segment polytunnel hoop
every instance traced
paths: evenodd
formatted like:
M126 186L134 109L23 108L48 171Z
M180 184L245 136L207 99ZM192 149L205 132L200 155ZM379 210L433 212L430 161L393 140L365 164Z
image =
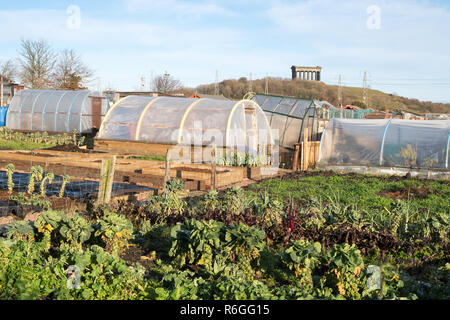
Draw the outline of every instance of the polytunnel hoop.
M30 117L30 129L33 130L33 116L36 103L39 97L45 92L47 91L42 91L42 92L38 94L38 95L34 101L32 107Z
M82 109L85 104L87 99L88 99L89 95L89 93L87 93L81 104L80 110L79 113L79 132L81 135L82 129L82 115L83 117ZM69 121L68 121L67 125L68 123L68 127L69 125Z
M141 113L141 114L137 123L135 138L136 141L138 141L139 136L141 128L142 121L150 107L152 106L152 104L161 99L161 97L157 97L157 98L151 100L146 106Z
M20 105L18 113L18 127L20 131L21 128L21 118L22 108L24 103L28 98L30 96L30 92L27 92L29 93L25 96Z
M55 116L55 120L54 129L55 133L57 131L56 122L57 122L56 117L58 113L60 103L62 100L62 98L69 92L64 92L61 96L57 104L56 103Z
M201 100L202 102L202 99L198 99L198 100L193 102L186 110L180 123L179 132L177 140L177 142L179 145L182 141L182 134L184 127L184 125L188 115L189 115L195 105L196 106Z
M449 130L447 142L447 147L446 162L446 167L448 170L449 162L449 155L450 139L450 132Z
M45 130L44 129L44 119L46 108L50 99L56 92L57 91L53 92L48 96L41 115L41 131Z
M387 132L388 129L392 121L392 119L390 119L387 123L386 127L385 127L382 139L382 141L380 153L380 166L384 165L383 164L384 148L385 140Z
M67 127L69 127L69 124L71 112L73 106L76 100L84 91L79 91L74 97L67 112ZM55 122L55 129L56 127L56 121ZM56 120L56 115L55 114L55 118ZM81 119L81 115L80 113L80 117ZM81 112L81 109L80 110ZM81 133L81 130L80 131Z
M106 123L112 112L119 104L131 96L127 96L118 100L108 111L104 117L104 118L100 127L99 133L101 134L103 131L104 124ZM80 124L81 122L81 116L80 118ZM102 137L100 136L99 136L100 139Z

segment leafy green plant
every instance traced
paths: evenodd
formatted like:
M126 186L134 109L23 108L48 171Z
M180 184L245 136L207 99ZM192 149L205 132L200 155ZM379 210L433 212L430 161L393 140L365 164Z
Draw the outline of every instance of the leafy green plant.
M244 191L241 187L237 186L233 186L233 187L227 190L223 196L222 202L223 208L222 210L229 212L235 215L239 215L243 213L245 209L249 206L249 202Z
M13 223L9 224L6 228L6 232L9 239L30 241L34 239L34 231L32 227L29 223L30 222L22 221L14 221Z
M284 207L283 202L278 200L271 197L266 189L264 192L260 193L260 204L258 207L258 211L262 218L263 222L266 227L279 226L282 224L284 213Z
M40 181L41 180L43 175L43 171L42 167L38 166L32 166L30 170L29 185L28 183L27 192L28 194L32 194L34 192L35 186L35 180L38 181Z
M90 223L84 218L77 214L75 214L70 217L66 217L61 220L59 231L63 238L67 241L77 246L81 246L82 243L86 242L90 238L92 233L94 230Z
M59 198L62 198L64 196L65 188L67 183L70 183L70 179L71 180L70 176L66 175L65 176L64 174L62 183L59 193Z
M317 242L313 243L303 240L298 240L292 242L285 250L282 256L282 261L290 270L294 270L296 277L300 277L300 282L302 286L308 286L312 288L313 283L312 274L313 269L320 264L321 244Z
M328 274L340 295L353 299L360 299L362 292L365 288L365 284L361 272L364 267L364 262L360 250L354 245L351 246L345 243L336 245L333 248L327 255L329 262L329 267L330 271Z
M405 147L401 148L401 150L396 156L402 159L403 159L405 165L409 165L413 166L417 164L417 150L415 150L411 144L409 144Z
M160 195L151 197L147 202L146 209L150 212L154 212L160 215L162 215L161 219L165 220L163 219L172 215L179 215L183 213L185 209L186 204L180 196L180 192L184 189L184 185L183 181L176 179L172 179L167 182L165 192Z
M8 190L10 194L13 192L14 185L13 180L13 174L15 170L15 168L14 164L11 164L11 163L6 166L8 180L7 182Z
M169 252L170 256L175 258L175 262L180 266L183 266L188 263L203 266L209 271L214 271L214 265L216 257L221 254L221 251L223 247L223 242L221 239L221 231L224 226L223 223L214 220L206 221L200 221L192 219L183 223L179 223L171 229L172 246Z
M9 199L16 202L21 205L32 206L38 206L45 210L47 210L51 207L51 203L37 194L26 194L21 192L16 195L12 196L9 197Z
M43 179L42 180L40 186L41 197L45 197L46 195L45 185L48 180L49 185L50 184L52 183L55 176L53 173L47 173Z
M157 300L187 300L208 299L210 294L210 287L207 281L200 277L195 277L194 272L187 270L183 271L172 271L165 275L162 280L163 287L159 287L155 289L156 297Z
M124 216L110 211L106 211L102 219L97 221L97 229L95 232L95 236L99 237L105 242L107 246L111 248L113 253L117 254L129 246L129 241L133 234L133 226L131 222Z
M249 227L241 222L239 224L231 226L225 229L225 238L227 249L230 253L230 260L238 262L240 266L245 273L250 276L253 275L253 270L251 264L252 261L259 258L261 252L265 246L264 237L265 239L265 232L256 226Z

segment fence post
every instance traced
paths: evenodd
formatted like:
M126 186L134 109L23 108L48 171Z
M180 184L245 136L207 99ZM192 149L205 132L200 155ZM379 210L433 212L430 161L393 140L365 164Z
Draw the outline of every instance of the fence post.
M216 145L214 145L211 152L211 189L214 190L216 189Z
M163 189L166 190L166 185L167 183L170 179L170 169L171 153L171 149L168 149L166 153L165 169L164 184Z
M102 160L102 164L99 185L98 198L97 203L102 204L110 202L114 177L115 169L116 157L114 154L111 158Z

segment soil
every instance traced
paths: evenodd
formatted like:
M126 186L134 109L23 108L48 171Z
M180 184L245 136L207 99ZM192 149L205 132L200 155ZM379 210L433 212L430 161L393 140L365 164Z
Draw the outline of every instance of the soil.
M50 148L44 150L48 150L61 151L68 152L87 153L95 153L93 150L83 149L73 144L70 144L66 145L60 145Z
M423 187L413 187L413 188L394 191L383 191L376 194L383 197L388 197L394 199L400 199L417 198L421 199L425 198L430 194L431 194L435 193L431 190L427 188Z

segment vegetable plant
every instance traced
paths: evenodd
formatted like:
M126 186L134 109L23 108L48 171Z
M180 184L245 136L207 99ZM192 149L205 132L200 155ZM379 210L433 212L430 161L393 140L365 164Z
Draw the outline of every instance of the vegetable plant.
M14 185L13 180L13 174L15 170L15 168L14 164L11 164L11 163L6 166L8 180L7 182L8 190L10 194L13 192Z

